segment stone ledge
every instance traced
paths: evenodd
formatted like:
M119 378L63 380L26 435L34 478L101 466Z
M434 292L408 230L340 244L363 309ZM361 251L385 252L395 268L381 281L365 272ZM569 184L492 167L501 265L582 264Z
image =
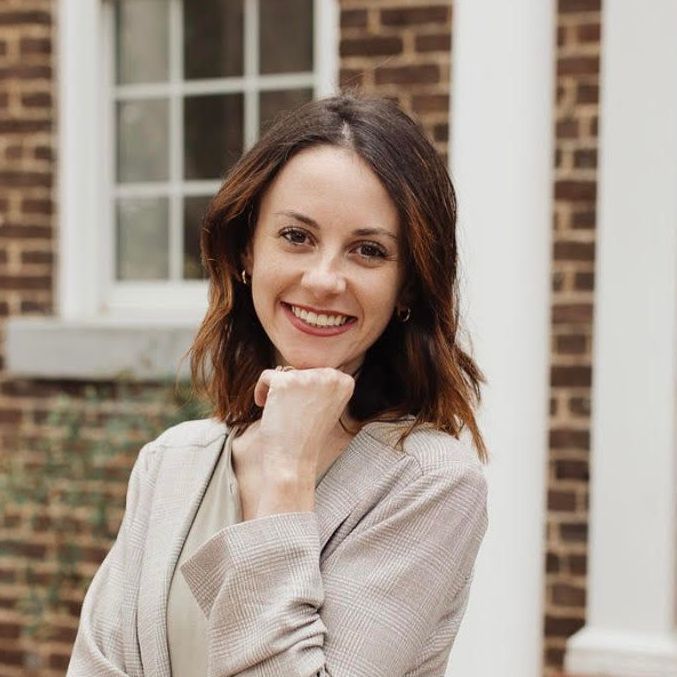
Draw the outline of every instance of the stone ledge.
M17 317L7 320L5 353L7 373L12 376L59 379L111 380L122 377L146 380L181 377L186 378L189 373L189 359L181 359L190 346L199 323L198 318L162 318L148 317L128 318L106 317L78 320L66 320L58 318Z

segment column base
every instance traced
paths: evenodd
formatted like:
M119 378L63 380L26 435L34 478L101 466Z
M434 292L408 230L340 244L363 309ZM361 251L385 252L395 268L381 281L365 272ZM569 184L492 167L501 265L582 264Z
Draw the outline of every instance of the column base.
M568 639L565 657L565 672L575 675L614 677L677 677L677 633L671 632L642 633L596 628L587 626Z

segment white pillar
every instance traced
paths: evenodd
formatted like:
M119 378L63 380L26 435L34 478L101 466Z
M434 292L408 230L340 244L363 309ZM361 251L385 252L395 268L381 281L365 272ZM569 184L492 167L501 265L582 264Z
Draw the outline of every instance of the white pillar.
M677 1L655 0L648 5L642 0L604 0L602 30L601 151L594 338L593 412L587 625L568 641L565 667L569 672L639 677L677 676L676 591L675 435L677 420L677 43Z
M450 159L452 175L458 193L465 324L471 333L476 359L490 381L484 392L481 424L492 458L486 470L489 482L489 528L476 565L475 581L466 615L449 662L448 674L469 677L500 675L535 677L542 675L544 569L549 383L549 318L552 203L555 4L553 0L454 0Z

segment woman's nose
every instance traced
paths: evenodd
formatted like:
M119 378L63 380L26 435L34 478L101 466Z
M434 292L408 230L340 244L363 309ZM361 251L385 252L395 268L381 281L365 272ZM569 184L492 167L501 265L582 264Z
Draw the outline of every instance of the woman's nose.
M318 296L330 294L340 294L346 289L346 281L344 275L336 265L330 262L323 261L309 267L304 274L302 280L302 285L310 292Z

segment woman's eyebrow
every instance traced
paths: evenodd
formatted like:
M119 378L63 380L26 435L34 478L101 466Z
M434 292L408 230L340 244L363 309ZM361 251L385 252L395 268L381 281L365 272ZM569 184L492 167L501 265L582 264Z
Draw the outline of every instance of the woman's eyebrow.
M320 228L319 224L312 218L297 212L289 210L282 210L284 211L275 212L275 215L289 216L296 219L309 226L319 230ZM377 234L388 236L397 241L398 237L390 231L383 228L360 228L353 231L354 235L364 236L379 235Z

